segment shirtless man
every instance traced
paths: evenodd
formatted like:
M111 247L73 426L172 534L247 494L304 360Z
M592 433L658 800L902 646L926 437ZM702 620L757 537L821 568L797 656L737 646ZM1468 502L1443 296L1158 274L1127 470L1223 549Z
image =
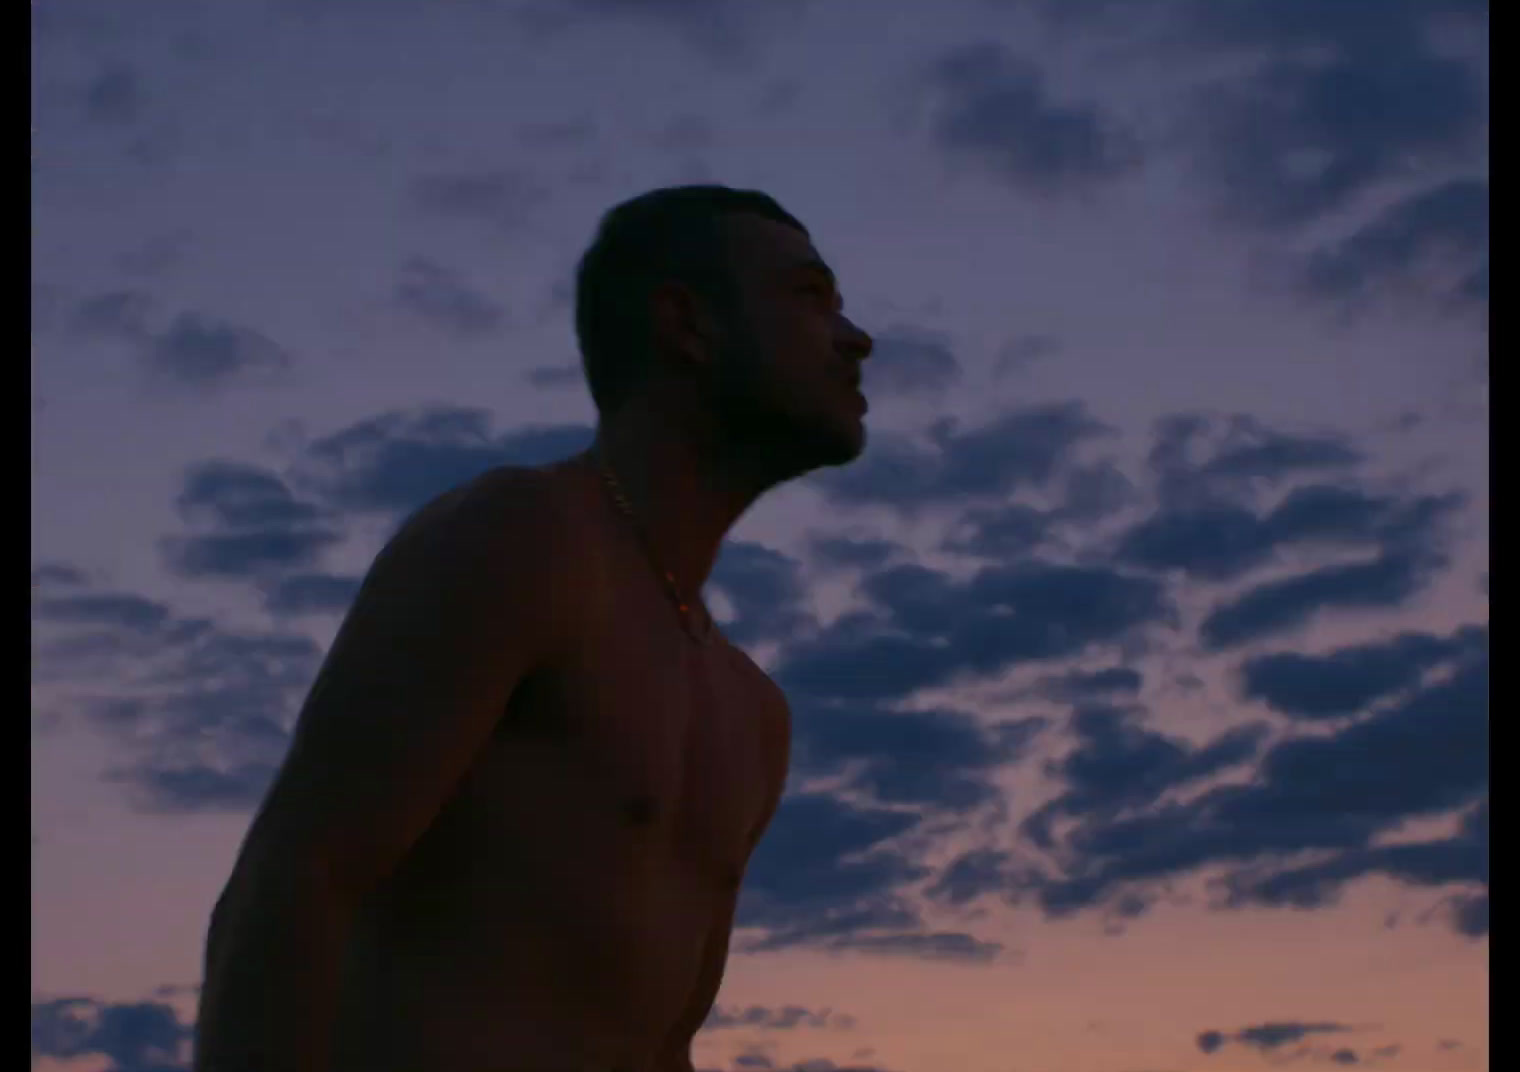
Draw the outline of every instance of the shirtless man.
M834 280L800 224L765 195L719 187L691 187L651 192L607 213L578 273L575 323L600 424L587 453L541 468L498 468L430 502L406 522L377 558L302 709L288 756L252 824L209 926L195 1068L200 1072L385 1072L673 1072L691 1069L690 1046L720 988L743 870L781 797L791 739L787 702L769 677L721 636L698 598L726 532L764 490L818 468L853 461L865 444L860 374L873 342L843 315Z

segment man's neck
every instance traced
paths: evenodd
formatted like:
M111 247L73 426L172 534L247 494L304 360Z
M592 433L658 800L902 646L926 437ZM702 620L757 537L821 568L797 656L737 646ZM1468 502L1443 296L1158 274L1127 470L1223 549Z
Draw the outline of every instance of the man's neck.
M715 436L642 400L631 401L599 425L592 460L607 463L648 537L661 567L672 572L682 593L694 599L712 570L721 542L736 522L769 484L751 475L722 449Z

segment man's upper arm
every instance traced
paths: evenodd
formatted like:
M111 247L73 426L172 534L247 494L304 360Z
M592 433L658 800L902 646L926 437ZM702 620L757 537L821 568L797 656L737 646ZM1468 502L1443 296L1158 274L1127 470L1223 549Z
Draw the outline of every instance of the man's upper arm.
M327 657L300 715L291 748L243 848L252 866L318 865L337 888L357 897L390 871L432 820L484 744L519 681L550 653L559 638L564 591L550 593L556 517L536 474L509 474L464 490L427 508L406 525L377 558Z

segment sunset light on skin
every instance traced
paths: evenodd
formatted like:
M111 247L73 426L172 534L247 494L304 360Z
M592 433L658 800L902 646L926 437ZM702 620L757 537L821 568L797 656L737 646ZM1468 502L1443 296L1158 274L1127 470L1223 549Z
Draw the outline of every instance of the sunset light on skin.
M766 191L803 222L875 352L864 366L866 452L765 495L727 540L703 596L721 625L786 691L794 723L787 793L746 874L726 978L693 1055L708 1072L1226 1072L1353 1067L1430 1072L1488 1069L1488 4L1458 0L951 0L676 1L672 0L224 0L203 4L38 0L32 10L32 1069L62 1072L174 1072L187 1066L208 918L326 648L380 544L419 503L495 465L545 463L585 449L595 417L574 349L570 276L603 211L645 189L703 181Z

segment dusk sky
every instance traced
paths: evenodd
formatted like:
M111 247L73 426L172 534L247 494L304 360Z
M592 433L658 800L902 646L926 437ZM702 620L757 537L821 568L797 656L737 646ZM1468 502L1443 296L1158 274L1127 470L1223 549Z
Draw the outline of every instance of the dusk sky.
M186 1067L207 917L355 585L387 534L424 499L491 466L557 460L588 444L594 414L574 350L568 281L603 211L648 188L704 181L766 191L806 224L877 351L865 367L869 444L860 461L772 492L732 532L705 593L729 635L777 678L794 709L788 792L747 876L727 979L694 1051L699 1069L811 1072L1208 1072L1355 1067L1431 1072L1488 1069L1488 4L1391 0L34 0L32 20L32 1069L167 1072Z

